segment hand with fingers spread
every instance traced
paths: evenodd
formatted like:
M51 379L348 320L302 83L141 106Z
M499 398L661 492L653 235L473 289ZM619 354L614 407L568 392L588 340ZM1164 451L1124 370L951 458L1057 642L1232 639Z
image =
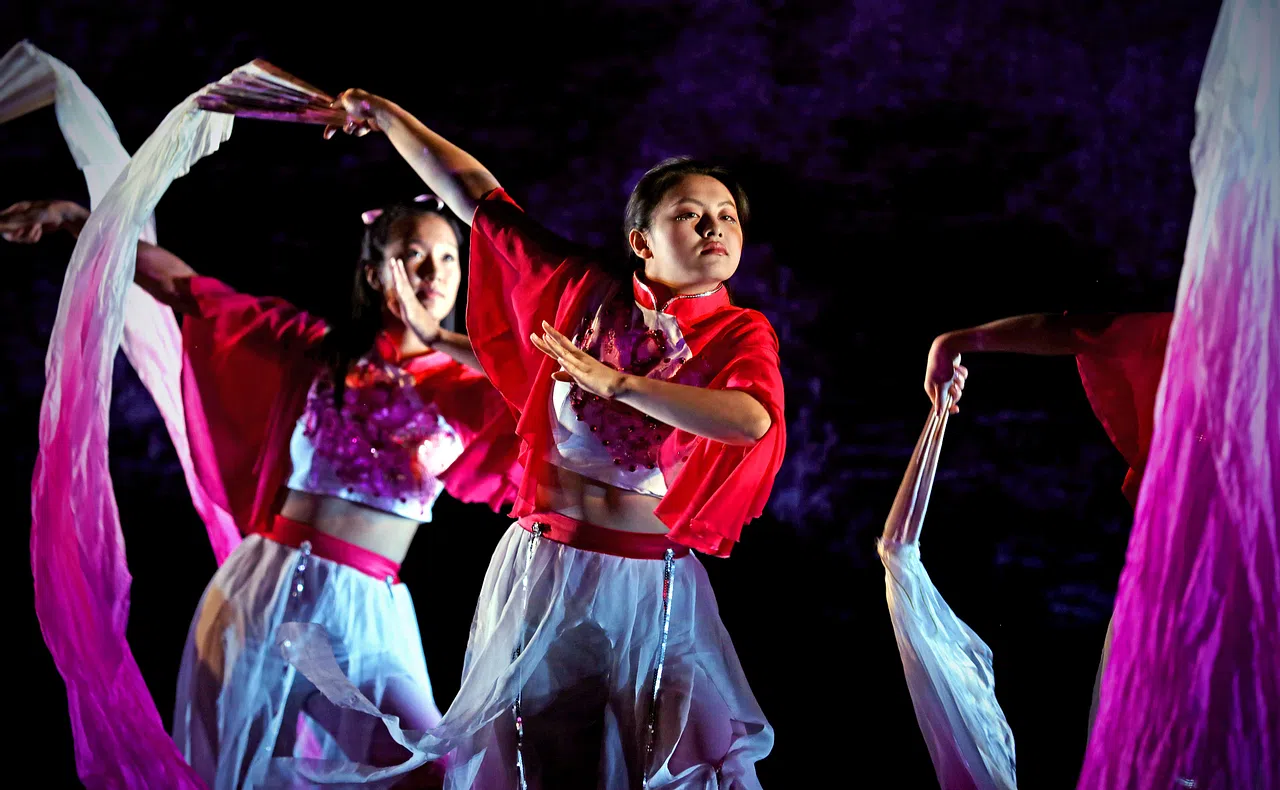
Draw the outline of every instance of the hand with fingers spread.
M440 321L422 304L410 281L403 259L394 258L389 260L384 268L384 289L388 297L387 304L392 313L414 333L425 345L430 346L441 338L442 330Z
M65 229L74 236L78 235L89 215L88 210L71 201L42 200L18 202L0 212L0 238L15 243L34 244L46 234Z
M342 127L331 125L324 128L324 139L330 139L341 129L344 133L362 137L372 131L382 131L384 127L378 123L380 114L388 103L382 98L358 89L349 89L340 94L330 106L344 110L348 119Z
M967 368L960 364L961 354L949 345L946 334L935 339L930 351L924 384L925 391L936 409L941 409L945 394L949 393L952 399L949 413L955 414L959 412L958 402L962 396L967 376Z
M543 334L532 333L530 338L535 347L558 362L562 368L552 376L558 381L574 382L585 391L603 398L612 399L618 396L624 388L627 375L606 365L575 346L572 341L545 321L542 322Z

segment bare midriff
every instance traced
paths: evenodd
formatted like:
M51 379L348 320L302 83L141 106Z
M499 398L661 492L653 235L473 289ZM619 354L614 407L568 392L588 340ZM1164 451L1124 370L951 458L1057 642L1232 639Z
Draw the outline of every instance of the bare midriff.
M283 517L312 526L319 531L382 556L398 564L403 563L420 523L393 514L336 497L287 490L287 495L280 512ZM575 472L557 467L549 467L556 485L538 485L538 507L601 527L626 532L649 534L665 534L669 529L653 514L659 498L622 489L587 478Z
M378 554L397 564L402 563L419 526L418 522L360 504L334 497L287 490L287 496L279 514L283 517L312 526L318 531Z
M650 534L665 534L669 529L653 513L660 499L653 496L625 490L588 478L567 469L551 466L548 477L555 481L554 485L539 484L537 491L538 507L601 527L626 532Z

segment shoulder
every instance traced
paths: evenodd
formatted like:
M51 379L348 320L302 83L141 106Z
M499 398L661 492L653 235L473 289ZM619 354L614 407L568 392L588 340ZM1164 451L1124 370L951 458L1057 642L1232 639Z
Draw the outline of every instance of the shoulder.
M717 317L724 323L717 333L719 341L732 343L745 346L764 346L770 348L776 352L780 345L778 336L772 324L764 314L756 310L733 305L729 305L717 311Z
M498 187L483 196L477 205L472 224L472 241L481 240L501 247L512 246L526 252L548 254L563 258L590 258L588 249L553 232L532 217L502 188Z
M739 371L745 367L759 372L766 369L779 370L781 365L779 339L773 327L766 317L758 311L730 305L719 309L705 318L688 338L701 364L722 372Z

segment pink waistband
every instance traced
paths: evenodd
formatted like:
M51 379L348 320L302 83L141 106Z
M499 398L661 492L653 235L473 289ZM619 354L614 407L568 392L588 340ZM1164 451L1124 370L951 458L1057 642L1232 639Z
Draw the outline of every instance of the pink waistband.
M603 527L560 514L543 512L522 517L517 521L523 529L535 534L535 525L539 526L537 533L542 537L577 549L632 559L661 560L668 549L673 551L675 557L682 557L691 552L689 548L669 540L665 534L627 532Z
M299 549L303 542L310 542L312 555L349 567L381 581L391 579L392 583L398 583L400 565L381 555L320 531L313 526L276 515L269 529L261 533L263 537L283 545Z

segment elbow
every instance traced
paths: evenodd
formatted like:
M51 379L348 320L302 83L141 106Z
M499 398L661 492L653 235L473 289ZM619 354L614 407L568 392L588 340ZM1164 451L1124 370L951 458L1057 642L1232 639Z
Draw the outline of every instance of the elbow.
M743 398L743 406L739 409L734 409L736 413L731 422L733 436L726 439L727 443L744 446L752 446L764 438L773 426L773 418L769 410L756 398L748 393L734 393Z
M773 423L772 417L768 413L762 409L760 414L754 419L748 427L748 434L751 438L751 444L754 444L764 438L767 433L771 430Z
M157 301L181 313L188 314L196 314L199 310L198 304L187 283L188 278L177 279L166 276L156 276L139 267L133 281Z
M772 427L773 420L766 411L761 409L759 415L753 415L742 424L738 426L738 435L734 437L732 443L744 446L752 446L762 440Z

